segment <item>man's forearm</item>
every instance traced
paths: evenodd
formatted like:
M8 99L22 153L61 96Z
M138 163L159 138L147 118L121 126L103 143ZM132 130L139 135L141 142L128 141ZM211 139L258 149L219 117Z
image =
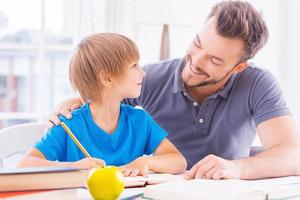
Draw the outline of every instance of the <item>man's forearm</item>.
M295 144L282 144L269 149L264 151L253 157L246 158L233 161L239 166L240 172L240 179L256 179L273 177L284 176L296 175L300 175L300 146Z

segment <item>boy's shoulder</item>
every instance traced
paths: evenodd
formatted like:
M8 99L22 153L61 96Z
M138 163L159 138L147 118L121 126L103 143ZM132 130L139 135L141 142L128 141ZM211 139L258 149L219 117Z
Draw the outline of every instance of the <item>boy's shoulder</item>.
M130 116L130 118L136 117L140 119L143 117L146 117L150 115L144 110L140 107L138 106L134 107L129 105L123 104L121 104L121 111L125 114L129 116Z
M59 118L61 122L65 122L67 125L72 123L75 122L75 123L82 120L86 115L88 115L89 110L88 109L88 103L84 103L86 104L83 104L80 108L72 110L71 115L72 113L72 117L73 118L69 119L66 117L62 115L59 116Z

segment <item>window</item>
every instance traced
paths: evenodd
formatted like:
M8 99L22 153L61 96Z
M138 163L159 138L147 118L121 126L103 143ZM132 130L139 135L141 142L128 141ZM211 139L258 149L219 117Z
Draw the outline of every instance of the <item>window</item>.
M99 32L119 32L129 36L131 31L135 29L131 27L132 22L131 13L132 4L133 0L126 0L122 1L116 0L26 0L22 1L14 0L0 0L0 114L0 128L19 123L23 123L33 121L43 121L49 112L53 110L56 104L69 97L75 95L71 88L68 78L68 66L74 47L80 39L92 33Z
M67 96L73 94L66 77L68 63L73 50L73 41L74 9L73 1L67 0L30 0L22 1L14 0L8 1L4 0L0 0L1 7L0 8L0 68L0 127L8 126L13 124L34 121L43 120L43 116L51 110L56 103ZM16 6L23 8L16 10Z

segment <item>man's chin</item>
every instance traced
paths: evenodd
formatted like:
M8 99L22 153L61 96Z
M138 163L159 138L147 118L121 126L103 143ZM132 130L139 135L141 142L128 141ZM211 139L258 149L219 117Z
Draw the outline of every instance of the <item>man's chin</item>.
M201 87L210 85L210 83L206 81L201 81L203 82L189 82L184 84L188 87Z

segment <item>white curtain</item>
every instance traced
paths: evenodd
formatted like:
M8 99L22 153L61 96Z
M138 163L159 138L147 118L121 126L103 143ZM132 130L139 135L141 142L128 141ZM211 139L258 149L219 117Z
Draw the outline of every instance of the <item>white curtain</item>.
M300 36L300 25L299 21L300 17L300 1L294 0L290 0L282 1L278 0L280 7L280 18L278 30L280 33L280 45L279 52L280 50L279 59L279 76L282 83L283 88L288 101L288 104L299 125L300 125L300 92L299 88L300 82L300 64L299 60L300 56Z

